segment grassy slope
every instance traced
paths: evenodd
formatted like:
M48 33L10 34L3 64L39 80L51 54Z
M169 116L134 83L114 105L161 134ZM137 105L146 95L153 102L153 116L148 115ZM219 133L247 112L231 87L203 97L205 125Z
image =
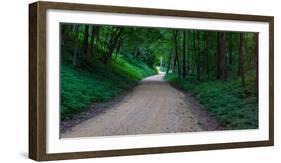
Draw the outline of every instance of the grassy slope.
M135 64L129 62L121 58L112 61L111 67L106 67L98 63L96 64L94 72L88 72L81 69L75 68L71 65L66 64L62 64L61 69L61 113L62 119L72 116L72 115L82 111L88 107L91 103L96 102L103 102L109 100L120 93L124 90L128 89L134 85L137 81L147 76L151 75L156 74L156 72L143 63L136 62Z
M181 89L191 92L200 103L208 110L211 115L215 116L220 123L227 129L250 129L258 127L258 116L257 99L252 91L255 88L249 83L253 83L253 77L246 80L247 87L244 89L241 88L241 80L234 80L225 82L221 81L214 81L198 82L195 77L190 76L185 79L178 79L174 74L170 74L164 78Z

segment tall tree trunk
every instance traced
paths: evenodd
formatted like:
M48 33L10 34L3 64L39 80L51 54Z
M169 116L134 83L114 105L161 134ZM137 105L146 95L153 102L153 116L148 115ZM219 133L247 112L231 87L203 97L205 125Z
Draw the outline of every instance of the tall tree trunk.
M177 47L174 45L174 51L173 60L173 64L172 71L175 72L176 72L177 60L176 55L177 51ZM174 31L173 36L174 43L175 45L176 40L175 42L175 33Z
M209 62L210 64L209 57L209 52L208 54L209 50L209 33L207 32L205 32L205 37L204 41L205 39L205 44L203 45L205 45L204 49L205 59L205 70L209 79L210 76L210 66Z
M242 77L241 78L242 86L245 87L245 83L244 68L244 57L243 59L244 53L244 37L243 33L240 33L240 38L239 53L238 58L239 64L238 62L239 66L238 71L238 76Z
M184 29L183 34L183 52L182 67L182 75L184 79L186 76L186 32Z
M181 77L181 70L179 58L178 54L178 52L176 56L177 62L178 76L180 79Z
M111 34L111 37L107 47L107 52L104 58L104 64L107 64L109 60L110 61L111 61L112 55L119 39L122 35L121 36L122 32L122 28L118 27L115 32Z
M62 24L61 27L60 31L61 29L61 37L62 45L64 46L66 41L67 29L67 24Z
M193 61L192 68L193 73L194 72L196 68L197 71L196 58L197 53L196 42L196 32L197 31L193 30L193 52L194 50L192 61Z
M67 39L68 29L67 31L68 25L66 24L62 24L61 27L61 47L62 55L64 53L66 48L67 42L67 41L68 37Z
M73 61L72 59L73 63L74 67L77 63L77 53L78 43L79 31L80 25L76 24L75 26L74 24L74 46L73 57Z
M190 71L190 63L191 65L190 60L190 48L188 47L192 44L187 43L189 42L188 39L190 37L188 32L187 30L186 36L186 40L187 38L186 43L186 54L187 62L186 60L187 65L186 70L187 75L189 75Z
M91 36L90 43L90 49L88 50L88 54L89 58L91 55L94 56L95 56L94 52L95 54L95 36L97 35L99 28L98 26L92 26Z
M226 37L225 39L226 35L225 32L222 32L221 41L221 45L222 43L221 47L222 49L221 48L222 53L222 57L221 61L222 67L222 78L223 80L227 80L227 65L226 50Z
M227 74L226 59L226 55L225 38L225 32L218 32L218 40L217 57L217 79L222 80L226 80L227 78Z
M181 76L180 65L178 53L178 32L176 29L174 32L174 36L175 50L175 57L174 66L177 65L178 76L180 79Z
M230 33L229 46L229 64L232 65L233 63L233 43L232 39L233 35L234 34Z
M260 34L256 33L255 34L255 68L256 72L255 85L255 93L257 96L258 98L258 63L259 49L259 40L258 35Z
M84 36L83 50L84 56L84 60L87 61L88 57L88 49L89 51L88 46L89 31L89 25L85 25Z
M196 36L195 34L196 38L196 43L197 53L196 57L197 55L196 68L197 74L197 78L200 82L201 78L201 58L200 45L200 41L199 43L200 39L199 33L200 32L196 31Z
M138 48L139 47L135 46L134 51L134 57L137 58L138 56Z
M243 44L243 35L241 32L239 35L239 44L238 59L238 67L237 76L241 77L242 72L242 68L243 62L242 58Z
M169 54L169 55L167 68L166 73L167 75L169 73L171 62L172 57L172 53Z
M217 49L216 64L216 77L217 79L221 79L221 64L220 66L221 60L220 62L221 58L221 48L220 39L220 35L219 33L221 32L217 32Z
M176 32L178 31L173 31L173 34L174 48L173 63L172 71L175 72L176 72L176 68L177 64L176 66L177 61L176 56L177 50L177 46L175 46L176 42L176 38L175 40L176 36Z

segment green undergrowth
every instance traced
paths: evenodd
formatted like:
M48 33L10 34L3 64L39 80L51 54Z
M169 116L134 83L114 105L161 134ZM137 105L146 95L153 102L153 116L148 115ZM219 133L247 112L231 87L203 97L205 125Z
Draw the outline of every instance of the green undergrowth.
M62 63L61 68L61 118L63 119L71 117L76 114L88 108L92 103L99 102L105 102L120 94L123 91L129 89L135 85L137 81L143 78L151 75L156 74L156 72L143 63L134 64L129 62L122 58L117 59L112 61L109 66L105 66L97 62L92 70L87 71L84 69L72 66L70 63Z
M189 76L184 79L179 79L175 74L170 74L165 76L165 80L169 81L173 85L183 90L191 92L196 99L204 106L211 115L215 117L222 126L226 129L253 129L258 128L258 111L257 98L254 92L254 76L249 76L246 80L246 86L243 88L241 85L241 80L239 79L227 81L221 81L217 80L211 81L203 81L199 82L195 76Z
M116 58L118 59L113 59L112 63L111 64L112 69L113 69L120 74L126 75L132 79L137 80L139 80L148 76L152 75L157 74L157 70L151 68L145 64L145 63L134 60L127 61L121 57Z

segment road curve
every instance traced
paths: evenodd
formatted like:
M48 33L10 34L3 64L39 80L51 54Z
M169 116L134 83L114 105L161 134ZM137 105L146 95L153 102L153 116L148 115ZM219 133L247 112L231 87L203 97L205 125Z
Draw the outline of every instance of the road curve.
M75 126L60 135L62 138L85 137L103 136L124 135L149 134L160 133L192 132L206 130L216 130L218 124L208 126L212 128L204 129L199 124L203 122L197 118L204 118L205 113L203 117L194 113L194 108L200 108L200 105L193 99L187 99L186 94L178 90L163 80L164 73L160 73L160 74L149 77L143 80L116 105L112 106L112 108L106 109L105 112L87 120ZM204 121L208 123L210 122Z

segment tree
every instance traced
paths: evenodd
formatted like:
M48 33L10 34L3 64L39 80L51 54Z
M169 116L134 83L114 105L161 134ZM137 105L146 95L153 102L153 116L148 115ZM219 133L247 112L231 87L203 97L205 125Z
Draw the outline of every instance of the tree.
M229 42L229 63L230 65L233 64L233 42L232 44L233 40L232 42L233 37L231 36L234 34L230 33L229 36L230 37Z
M196 65L197 69L197 77L200 82L201 78L201 63L200 58L201 60L200 44L200 34L199 36L200 32L199 34L200 31L196 31L196 41L197 39L196 43L197 47L196 46L197 50L197 63L196 61L197 65L196 63L197 67Z
M258 34L250 33L218 32L210 31L170 29L145 28L131 27L105 26L69 24L62 24L61 29L61 51L67 62L75 66L79 63L82 68L93 68L94 64L93 59L97 62L110 66L114 54L116 60L118 57L144 63L151 68L159 64L161 57L163 60L163 67L167 67L166 71L168 74L170 70L180 78L185 78L189 75L195 74L198 81L215 78L219 80L232 80L238 78L242 80L242 85L245 85L245 80L253 76L254 68L257 69L258 56ZM255 79L255 91L257 94L257 79ZM67 37L67 45L73 44L71 46L65 46Z
M125 36L121 36L119 39L119 41L117 41L116 53L115 58L117 58L118 54L120 51L122 44L125 39Z
M200 43L200 35L199 31L195 31L195 29L193 33L194 43L194 59L195 65L197 76L197 80L200 81L201 79L201 65L202 67L201 58Z
M188 49L186 41L186 37L187 33L186 35L187 31L185 30L183 30L183 51L182 66L182 74L183 78L185 78L187 73L186 72L187 68L186 63L186 54Z
M238 60L238 76L242 77L241 78L242 86L245 87L245 81L244 66L244 61L243 57L244 53L243 55L244 51L244 37L243 33L240 33L239 51Z
M191 54L190 50L190 46L191 44L189 42L189 37L190 39L189 32L190 31L186 31L186 57L187 61L185 62L187 63L186 70L188 76L190 72L191 63L190 52Z
M88 55L89 57L92 53L93 57L95 54L94 55L95 51L95 45L94 47L95 43L94 45L95 40L95 36L98 34L99 30L99 26L94 26L93 24L91 34L90 45L90 49L88 51Z
M121 36L122 32L122 28L121 27L117 27L115 28L114 28L113 32L111 32L109 41L108 41L106 46L105 53L103 57L103 63L106 64L111 60L113 52L116 47L118 41Z
M89 25L84 25L84 37L83 50L84 56L83 54L83 59L86 64L90 61L88 60L89 58L88 53L89 55L88 50L89 50L88 47L89 31Z
M210 66L209 55L210 57L209 50L209 32L204 32L204 41L205 39L204 43L204 47L205 63L205 70L208 76L209 79L210 75Z
M258 33L256 33L254 34L255 44L255 68L256 72L255 85L255 90L254 90L256 95L258 96L258 62L259 48L259 44Z
M65 45L67 39L67 35L68 31L67 32L68 26L67 24L62 24L62 26L60 30L61 30L61 39L62 43L61 41L62 46L66 46Z
M169 54L167 65L166 73L168 74L170 70L171 61L172 55L171 51Z
M174 62L174 69L177 65L178 76L180 79L181 74L180 65L178 53L178 31L176 30L174 30L173 34L174 40L174 44L175 48L174 46L175 51Z
M74 47L72 63L74 66L77 64L77 55L78 41L79 31L80 25L76 24L75 26L74 24Z
M217 37L218 40L217 45L218 43L217 48L217 79L222 80L227 80L227 72L226 59L226 55L225 38L225 32L218 32L218 36Z

